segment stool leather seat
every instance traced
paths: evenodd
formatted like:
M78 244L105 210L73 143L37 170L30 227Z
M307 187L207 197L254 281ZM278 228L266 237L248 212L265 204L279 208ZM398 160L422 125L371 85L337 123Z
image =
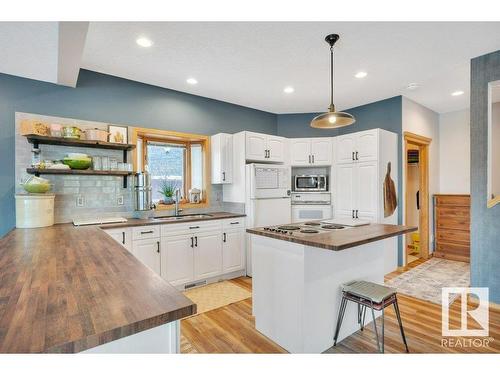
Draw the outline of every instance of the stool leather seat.
M380 303L392 295L396 294L396 289L388 287L371 282L367 281L353 281L342 286L343 291L354 295L358 297L370 300L376 303Z

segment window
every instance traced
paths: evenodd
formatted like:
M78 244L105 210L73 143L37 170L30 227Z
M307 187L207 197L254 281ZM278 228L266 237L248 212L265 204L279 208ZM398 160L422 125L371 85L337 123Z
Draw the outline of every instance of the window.
M195 188L200 189L202 204L196 206L208 206L207 191L209 186L206 180L208 176L206 170L206 159L208 144L208 136L204 136L181 133L176 133L151 129L144 129L136 128L133 134L133 140L137 145L136 170L148 170L151 176L152 192L153 201L158 204L159 209L168 208L173 204L172 193L178 188L182 196L181 205L189 204L189 190Z

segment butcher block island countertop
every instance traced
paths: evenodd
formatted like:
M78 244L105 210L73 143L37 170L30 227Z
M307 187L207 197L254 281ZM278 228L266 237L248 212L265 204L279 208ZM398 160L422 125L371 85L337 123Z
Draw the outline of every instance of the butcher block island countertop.
M338 251L373 242L411 232L419 228L409 226L382 224L370 224L357 227L347 227L341 230L331 230L325 233L312 234L301 236L277 233L264 230L264 228L257 228L247 229L247 232L253 234L291 242L300 244L329 250Z
M196 313L196 305L146 266L97 226L75 227L71 224L62 224L50 227L34 229L14 229L0 240L0 353L11 353L78 352L178 320ZM141 225L147 224L143 219Z

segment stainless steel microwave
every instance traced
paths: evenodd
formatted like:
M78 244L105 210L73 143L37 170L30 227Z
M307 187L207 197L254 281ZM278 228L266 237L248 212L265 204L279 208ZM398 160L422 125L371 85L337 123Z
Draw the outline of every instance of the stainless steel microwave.
M325 175L294 175L294 191L304 192L311 191L327 191L328 187L327 176Z

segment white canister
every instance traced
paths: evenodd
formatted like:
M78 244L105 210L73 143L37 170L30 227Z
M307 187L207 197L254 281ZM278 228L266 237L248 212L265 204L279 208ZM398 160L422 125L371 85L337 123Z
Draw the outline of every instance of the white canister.
M15 194L16 204L16 228L34 228L50 226L54 224L54 206L55 194Z

